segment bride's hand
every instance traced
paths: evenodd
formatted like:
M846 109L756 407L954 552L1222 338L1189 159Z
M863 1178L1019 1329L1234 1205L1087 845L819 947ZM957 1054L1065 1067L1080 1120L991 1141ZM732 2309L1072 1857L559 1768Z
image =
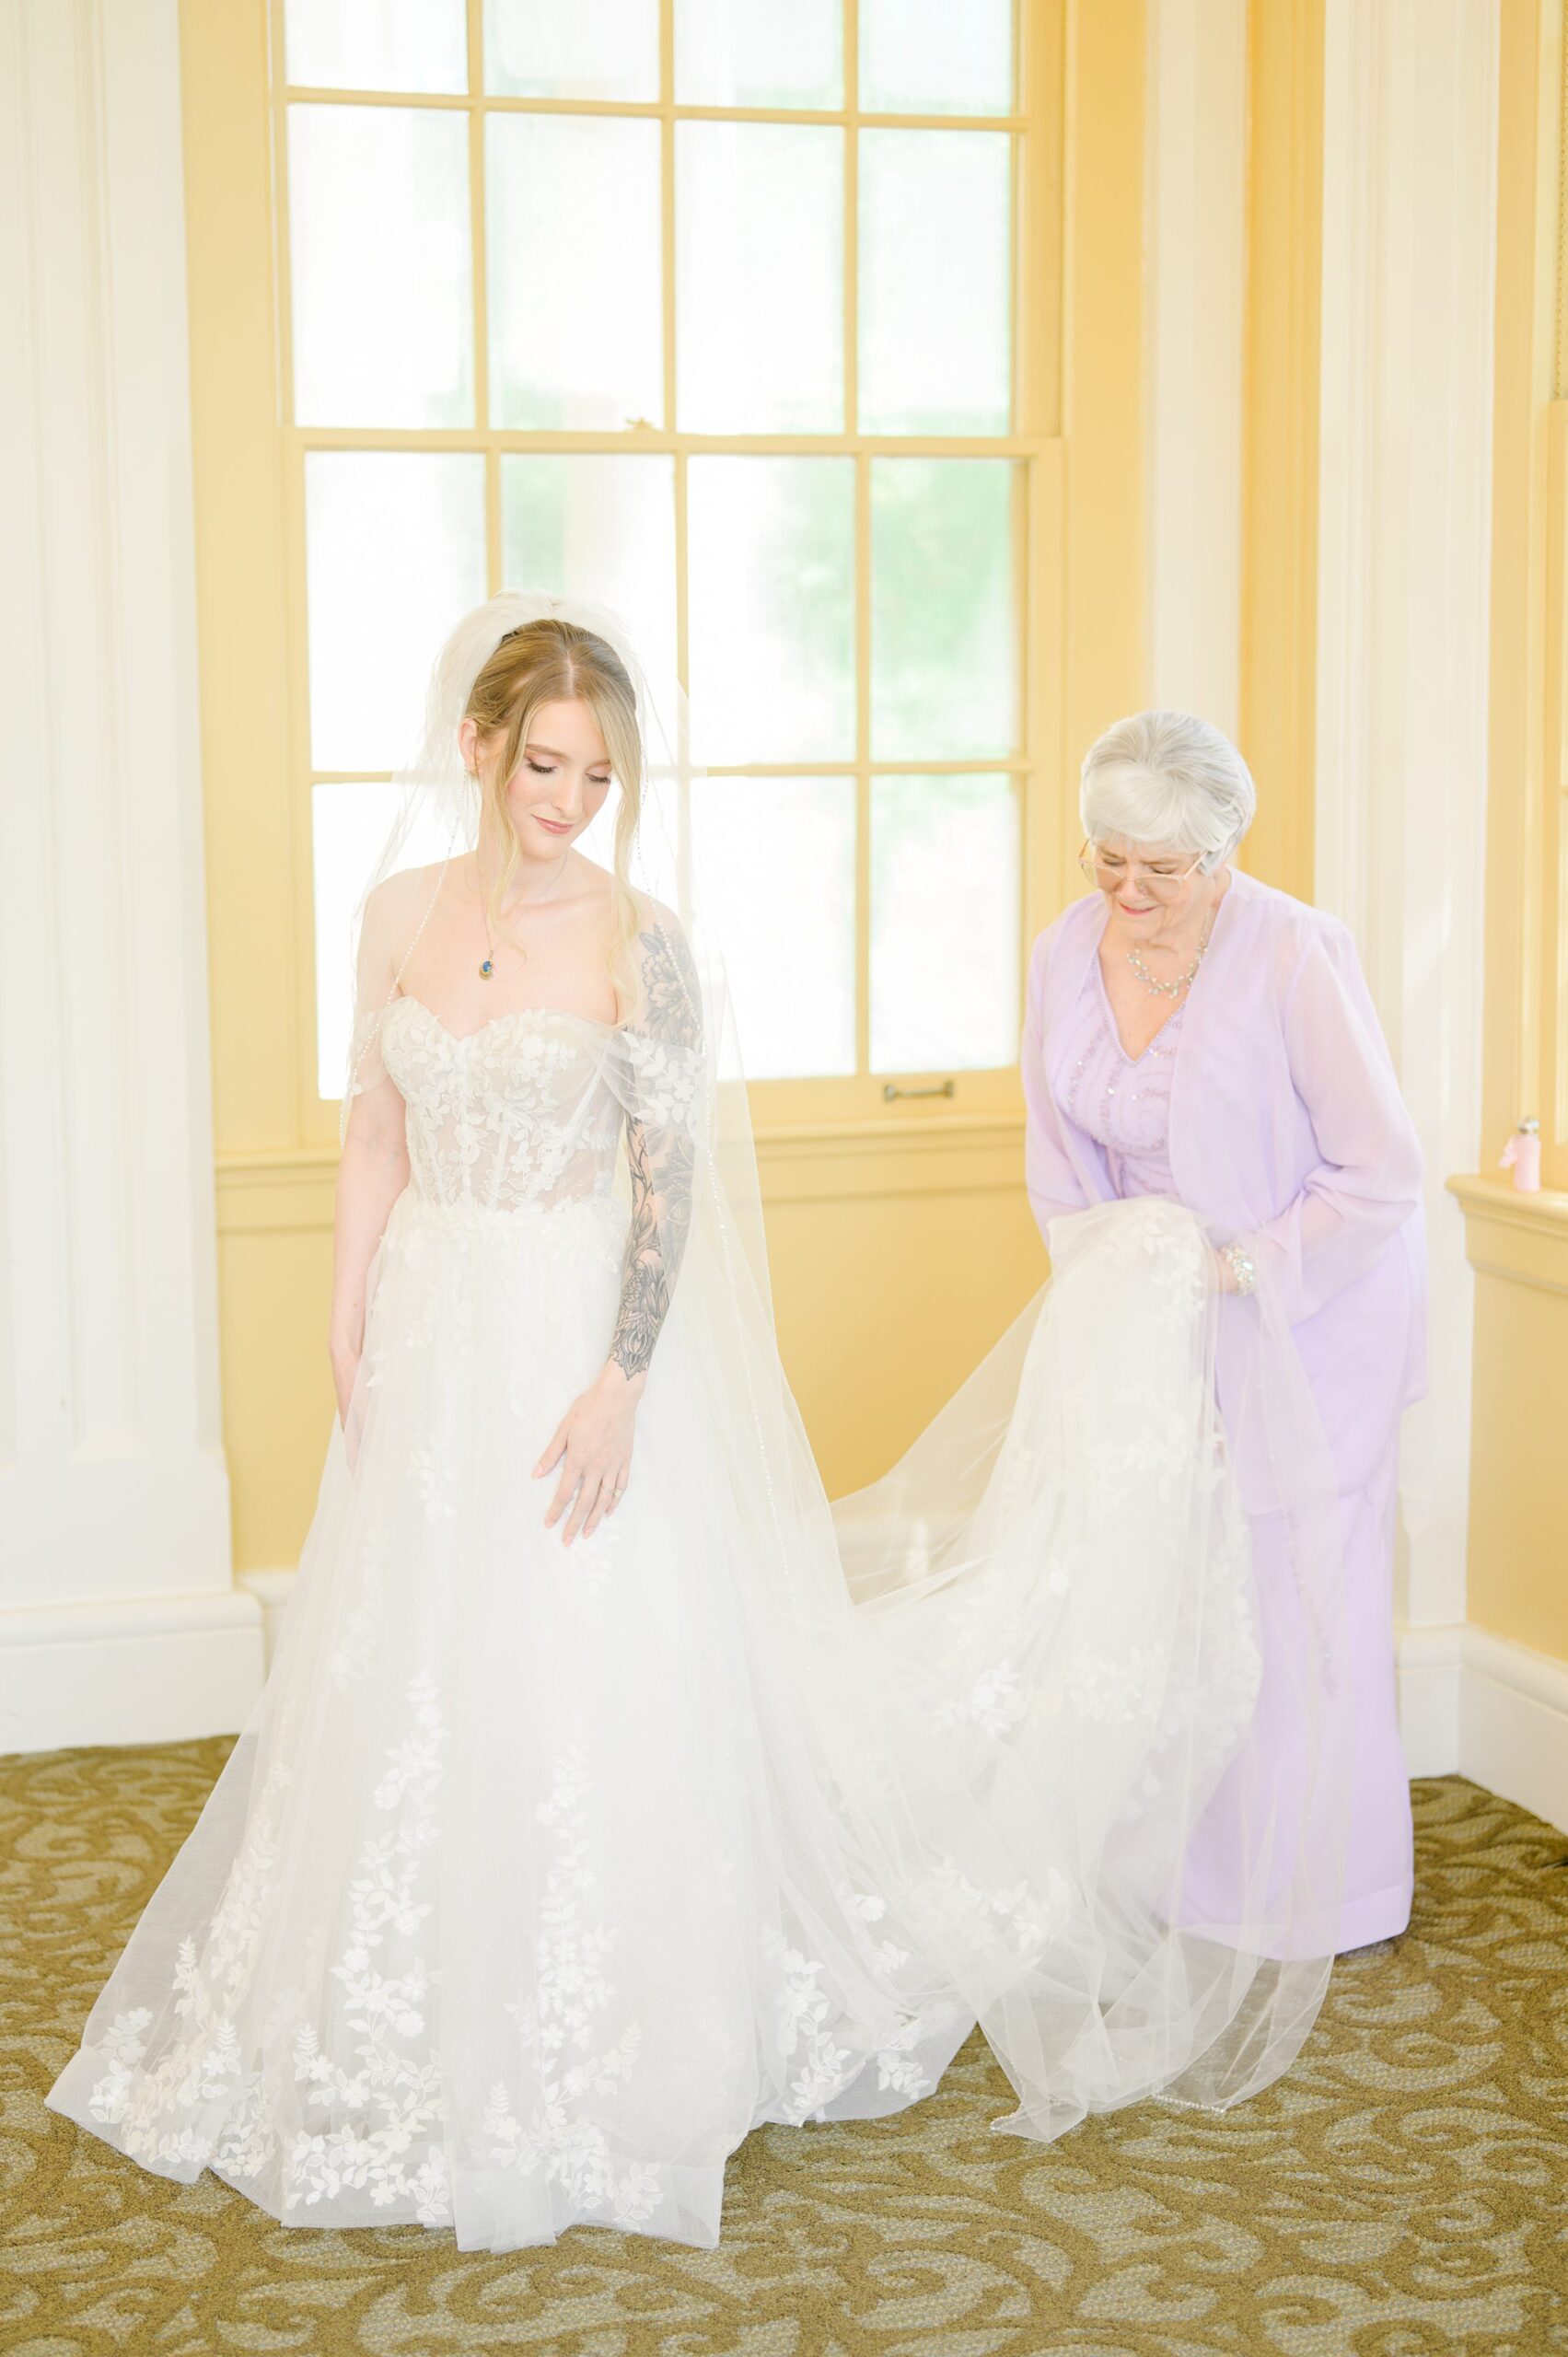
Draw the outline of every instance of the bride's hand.
M550 1528L570 1509L562 1541L569 1546L576 1534L591 1535L602 1518L618 1505L629 1478L635 1412L646 1376L629 1376L611 1360L593 1384L572 1404L535 1468L533 1478L540 1480L560 1465L559 1485L544 1521Z

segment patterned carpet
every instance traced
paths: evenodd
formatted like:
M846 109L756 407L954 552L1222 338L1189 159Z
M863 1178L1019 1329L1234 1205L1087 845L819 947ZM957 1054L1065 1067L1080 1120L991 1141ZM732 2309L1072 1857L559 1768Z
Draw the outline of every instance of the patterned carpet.
M935 2096L891 2120L756 2133L730 2163L722 2246L708 2253L578 2227L553 2247L497 2257L458 2253L449 2230L284 2230L210 2175L188 2189L151 2177L41 2107L111 1961L197 1810L228 1748L215 1740L128 1751L87 1750L0 1760L0 2350L27 2357L196 2357L217 2351L356 2357L1031 2357L1086 2350L1106 2357L1417 2357L1568 2350L1568 1839L1458 1778L1417 1785L1418 1898L1410 1934L1342 1961L1314 2037L1289 2077L1247 2106L1219 2117L1152 2105L1086 2123L1051 2148L988 2131L1008 2092L981 2041L972 2039Z

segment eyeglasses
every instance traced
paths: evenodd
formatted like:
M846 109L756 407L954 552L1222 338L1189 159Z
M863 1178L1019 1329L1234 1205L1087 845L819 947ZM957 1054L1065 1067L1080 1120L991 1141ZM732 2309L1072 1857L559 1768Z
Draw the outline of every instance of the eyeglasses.
M1202 865L1202 853L1188 867L1175 873L1129 864L1122 856L1092 847L1086 840L1078 857L1078 865L1087 879L1102 891L1114 892L1132 877L1137 877L1151 900L1165 902L1176 900L1183 884Z

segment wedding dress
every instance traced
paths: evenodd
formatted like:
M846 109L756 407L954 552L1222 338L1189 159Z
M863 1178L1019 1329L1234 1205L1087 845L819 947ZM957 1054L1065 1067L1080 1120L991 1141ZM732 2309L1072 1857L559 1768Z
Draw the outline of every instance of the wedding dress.
M1050 1283L888 1480L830 1509L777 1360L763 1263L736 1208L754 1181L705 1034L653 992L644 1021L614 1028L546 1007L517 1007L461 1037L401 992L378 1009L377 1054L405 1101L410 1172L371 1264L363 1356L346 1428L336 1423L272 1673L195 1826L133 1933L47 2102L146 2167L188 2183L207 2168L290 2225L452 2227L459 2247L507 2250L591 2223L707 2246L718 2238L726 2159L753 2126L888 2114L926 2096L978 2020L1018 2095L1002 2127L1042 2138L1141 2095L1227 2105L1286 2068L1314 2019L1329 1962L1291 1939L1317 1905L1284 1826L1239 1808L1237 1918L1211 1924L1184 1888L1186 1845L1247 1724L1260 1678L1258 1597L1213 1384L1214 1313L1205 1238L1192 1215L1157 1198L1106 1205L1055 1223ZM531 1478L541 1443L602 1365L623 1281L629 1140L682 1194L680 1265L638 1414L631 1483L615 1514L567 1550L543 1520L555 1483ZM642 951L668 955L676 922L659 912Z

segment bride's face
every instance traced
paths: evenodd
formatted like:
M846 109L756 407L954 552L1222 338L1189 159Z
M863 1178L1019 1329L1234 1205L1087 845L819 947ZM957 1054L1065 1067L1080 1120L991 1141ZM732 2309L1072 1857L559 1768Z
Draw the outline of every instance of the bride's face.
M578 701L563 701L541 705L533 716L515 770L505 787L505 800L522 856L552 864L587 828L605 802L611 782L611 764L601 735L589 707Z

